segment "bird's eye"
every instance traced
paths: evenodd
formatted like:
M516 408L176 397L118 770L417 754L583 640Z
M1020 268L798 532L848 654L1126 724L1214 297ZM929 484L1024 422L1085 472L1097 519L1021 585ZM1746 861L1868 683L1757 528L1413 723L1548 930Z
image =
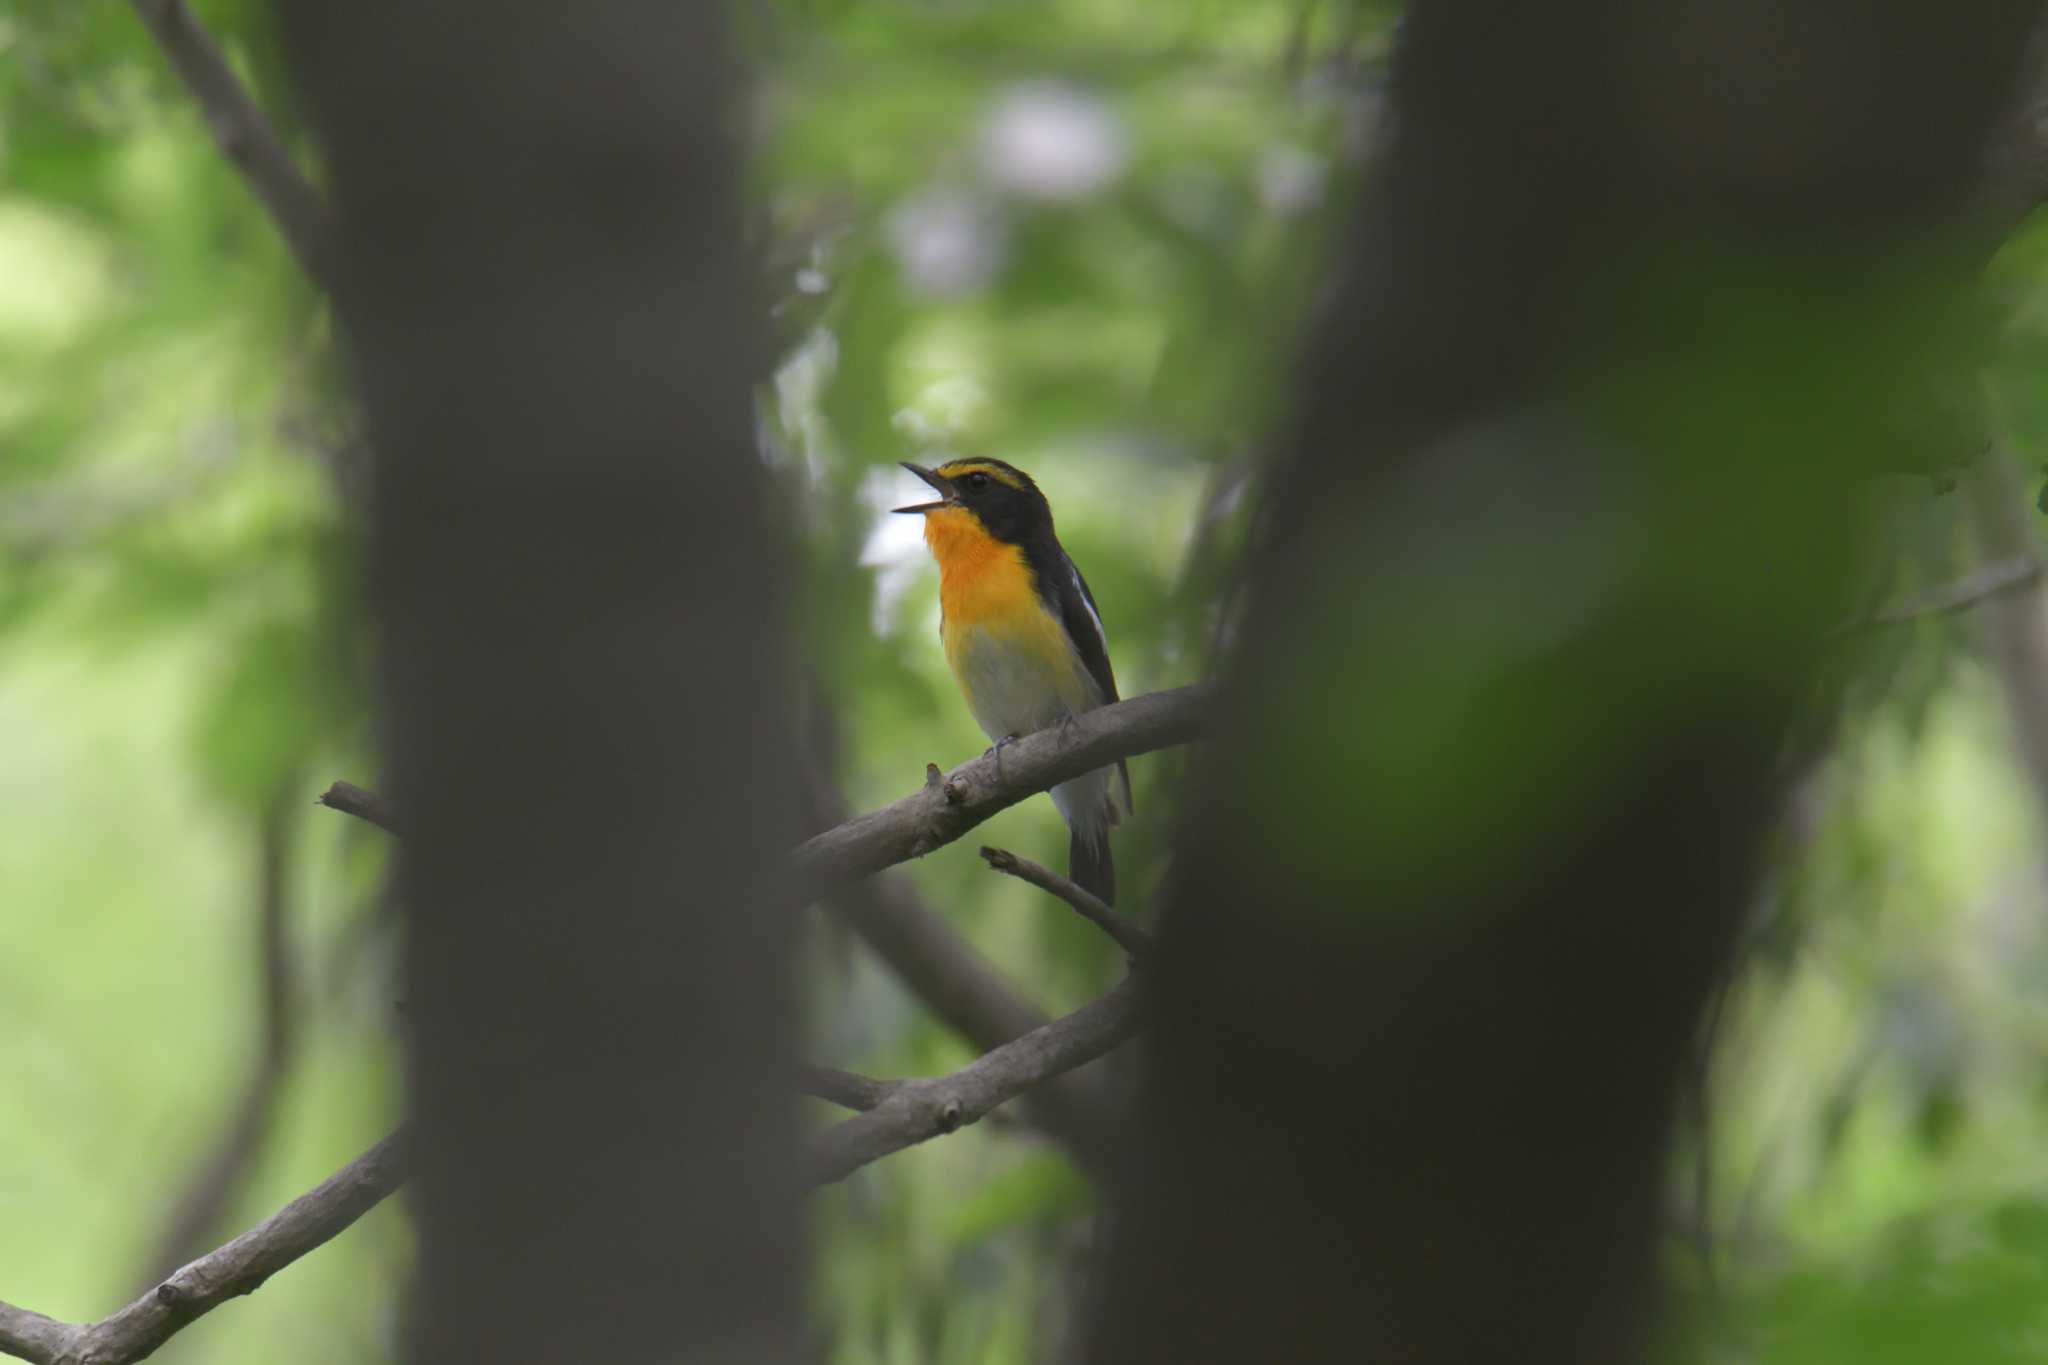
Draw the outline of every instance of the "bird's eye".
M968 488L977 491L985 489L989 483L989 476L985 473L976 471L965 475L962 481Z

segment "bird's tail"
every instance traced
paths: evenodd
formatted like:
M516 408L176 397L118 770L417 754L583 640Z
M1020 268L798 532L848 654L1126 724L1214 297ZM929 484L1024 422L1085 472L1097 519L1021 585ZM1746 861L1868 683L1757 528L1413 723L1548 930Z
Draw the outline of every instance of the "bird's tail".
M1111 797L1109 769L1102 769L1058 785L1049 792L1070 830L1069 878L1108 904L1114 904L1115 878L1109 831L1117 821L1118 811Z
M1069 878L1095 895L1106 904L1113 905L1115 900L1115 870L1107 828L1082 826L1071 829L1070 837Z

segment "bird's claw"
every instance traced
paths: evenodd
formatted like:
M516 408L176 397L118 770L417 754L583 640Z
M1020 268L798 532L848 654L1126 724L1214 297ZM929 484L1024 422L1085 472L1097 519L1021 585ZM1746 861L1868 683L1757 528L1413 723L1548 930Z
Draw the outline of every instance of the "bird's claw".
M996 762L995 778L999 784L1002 780L1002 750L1017 741L1019 736L1013 733L1004 736L999 739L984 753L984 757L993 755Z

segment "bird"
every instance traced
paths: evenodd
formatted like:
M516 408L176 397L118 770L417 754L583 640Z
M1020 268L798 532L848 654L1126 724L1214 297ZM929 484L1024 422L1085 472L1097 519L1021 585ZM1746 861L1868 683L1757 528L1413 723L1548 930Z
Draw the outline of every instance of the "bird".
M1119 698L1104 629L1091 589L1057 538L1050 504L1030 475L997 458L953 459L933 469L900 462L941 496L893 512L922 515L924 539L940 570L941 636L947 660L975 719L990 739L999 765L1003 746L1022 736L1060 723ZM1108 832L1133 807L1127 763L1115 765L1121 805L1108 767L1059 784L1049 793L1070 830L1069 878L1110 905L1115 901L1115 870Z

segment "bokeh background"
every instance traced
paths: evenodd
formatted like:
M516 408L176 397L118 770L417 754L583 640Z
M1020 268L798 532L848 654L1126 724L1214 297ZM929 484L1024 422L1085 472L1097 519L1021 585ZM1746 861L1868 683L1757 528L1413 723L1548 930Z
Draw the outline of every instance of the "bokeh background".
M13 0L0 16L0 1297L69 1319L100 1317L149 1283L189 1195L216 1176L224 1198L194 1253L303 1192L396 1120L395 910L381 895L382 835L312 804L330 779L376 780L355 576L357 465L326 312L125 5ZM1207 3L785 0L739 16L754 89L740 132L753 154L751 241L776 351L759 399L760 438L807 563L802 654L821 702L805 720L816 762L861 809L984 747L946 675L936 636L936 582L911 522L885 513L916 491L895 461L993 453L1035 473L1099 599L1126 695L1203 675L1263 436L1285 400L1291 338L1327 280L1322 252L1370 149L1395 6L1350 0ZM2048 825L1992 630L2040 596L2026 585L1970 611L1906 614L1919 595L2039 548L1988 537L1964 492L1918 478L1841 508L1884 529L1869 607L1906 618L1840 632L1848 706L1824 754L1798 781L1671 1179L1669 1252L1688 1298L1673 1358L1719 1361L2022 1361L2048 1358ZM1091 1190L1055 1144L1002 1117L871 1167L813 1200L815 1335L830 1362L1024 1362L1056 1356L1083 1276ZM400 1201L170 1343L167 1361L378 1361L392 1352L409 1234ZM897 874L1048 1011L1078 1006L1122 970L1099 936L1028 888L989 874L964 843ZM815 1058L883 1076L950 1070L973 1055L853 939L820 916L801 964ZM2048 234L2023 228L1991 270L2001 341L1984 377L1999 438L2024 472L2048 463ZM288 137L300 141L265 5L195 4ZM1157 880L1182 758L1136 763L1139 816L1117 845L1129 906ZM986 827L985 840L1055 864L1065 837L1048 802L1033 800Z

